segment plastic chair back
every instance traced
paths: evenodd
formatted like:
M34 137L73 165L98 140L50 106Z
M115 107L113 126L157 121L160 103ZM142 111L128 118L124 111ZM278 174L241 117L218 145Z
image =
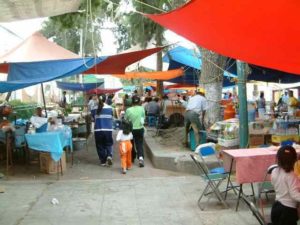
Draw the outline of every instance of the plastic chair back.
M199 154L200 154L204 157L206 156L215 155L215 151L214 148L213 148L210 146L205 146L207 147L203 147L199 149Z

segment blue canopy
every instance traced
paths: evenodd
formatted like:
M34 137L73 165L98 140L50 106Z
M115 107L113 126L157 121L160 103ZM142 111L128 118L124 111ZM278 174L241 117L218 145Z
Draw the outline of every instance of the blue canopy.
M251 73L249 74L247 79L250 80L279 83L293 83L300 82L300 75L288 73L277 70L267 68L249 64L250 70L251 68ZM230 72L230 73L237 74L236 61L235 59L229 59L227 64L230 65L226 70Z
M46 82L82 73L97 64L105 60L108 57L104 56L106 57L88 58L71 59L59 60L53 60L36 62L16 63L10 63L8 75L8 80L0 82L0 93L3 93L13 91L33 85L40 83Z
M62 82L56 81L57 86L59 89L75 91L83 91L83 92L91 90L97 88L103 84L105 82L91 83L78 83L66 82Z
M184 68L185 72L183 76L179 77L169 80L171 82L178 83L191 84L195 84L195 85L199 84L199 80L198 77L201 72L202 61L201 60L201 54L198 52L185 48L181 46L178 46L168 51L166 55L163 57L163 61L169 63L169 70L173 69ZM236 76L225 71L224 75L223 86L225 87L235 85L233 84L235 83L230 80L232 77L236 77Z

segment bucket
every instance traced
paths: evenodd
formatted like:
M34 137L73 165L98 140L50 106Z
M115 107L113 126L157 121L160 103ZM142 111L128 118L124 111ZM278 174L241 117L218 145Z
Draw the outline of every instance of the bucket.
M224 110L224 120L231 119L231 118L235 118L235 110L233 104L229 103L231 104L227 104L225 109Z
M190 148L192 151L196 151L195 150L197 146L196 147L196 142L195 138L194 131L193 129L190 129L189 134L190 146ZM206 131L201 131L199 132L200 140L200 144L202 144L206 143Z
M73 150L75 151L79 151L83 149L86 149L86 143L87 145L86 141L87 142L85 138L73 138Z

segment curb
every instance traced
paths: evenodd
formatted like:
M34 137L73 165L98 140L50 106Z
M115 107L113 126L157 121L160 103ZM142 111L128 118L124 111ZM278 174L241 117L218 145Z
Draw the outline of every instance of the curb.
M162 146L156 143L155 139L149 135L145 135L144 141L144 145L145 151L150 159L154 167L158 169L170 170L171 171L186 173L195 175L199 175L199 171L192 160L190 156L191 151L188 151L184 149L181 151L177 151L171 150L169 151ZM209 168L218 167L217 161L207 161L207 165Z

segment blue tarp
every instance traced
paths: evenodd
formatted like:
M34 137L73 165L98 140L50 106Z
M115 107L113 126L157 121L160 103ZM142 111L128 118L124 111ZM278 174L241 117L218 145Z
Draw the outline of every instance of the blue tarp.
M57 79L66 77L81 73L89 69L94 65L103 61L108 57L104 57L90 58L86 58L58 60L53 60L36 62L16 63L10 63L8 75L8 80L0 82L0 93L3 93L13 91L33 85L40 83L51 81Z
M288 73L277 70L262 67L254 65L249 64L251 71L251 72L248 76L248 80L262 81L266 82L283 83L293 83L300 82L300 75ZM236 62L233 58L228 60L228 65L232 65L228 68L227 69L230 73L237 74Z
M57 86L59 89L75 91L83 91L83 92L91 90L97 88L103 84L105 82L91 83L78 83L66 82L62 82L56 81Z
M199 83L198 77L201 72L202 61L201 60L201 54L198 52L185 48L181 46L178 46L168 51L166 55L163 57L163 61L169 63L169 70L173 69L184 68L185 72L183 76L179 77L169 80L168 81L176 83L191 84L193 84L198 85ZM223 86L225 87L234 85L234 82L231 82L231 78L236 76L232 74L225 72L224 75Z

